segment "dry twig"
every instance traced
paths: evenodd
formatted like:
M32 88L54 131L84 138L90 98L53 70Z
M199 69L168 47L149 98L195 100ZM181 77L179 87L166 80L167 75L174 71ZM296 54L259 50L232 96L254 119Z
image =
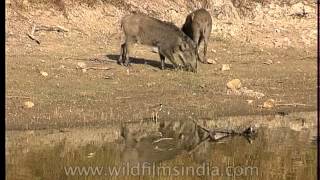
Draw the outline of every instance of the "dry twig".
M36 25L33 25L31 32L32 33L27 33L28 37L33 40L38 44L40 45L40 41L36 38L34 37L34 33L36 29Z

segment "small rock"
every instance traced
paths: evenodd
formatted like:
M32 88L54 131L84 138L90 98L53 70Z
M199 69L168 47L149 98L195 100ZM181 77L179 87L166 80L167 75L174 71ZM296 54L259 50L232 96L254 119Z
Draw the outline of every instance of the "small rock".
M85 73L87 72L87 69L82 69L82 72Z
M48 75L48 73L44 71L40 71L40 74L45 77L49 76Z
M155 82L148 82L147 85L147 87L150 87L156 84Z
M86 63L84 62L78 62L77 65L77 67L83 69L87 67Z
M269 99L263 103L263 108L271 108L275 107L275 100L273 99Z
M26 101L25 103L24 101L24 107L26 108L30 108L34 107L34 103L30 101Z
M246 100L248 104L252 104L253 102L253 100Z
M232 80L227 83L227 87L232 90L236 90L241 88L241 81L238 79L234 79Z
M276 40L273 42L275 48L279 48L282 47L282 43Z
M158 47L153 47L152 50L153 53L158 53Z
M41 63L45 63L45 60L40 60Z
M214 53L216 53L216 50L214 49L210 50Z
M60 65L59 69L64 69L66 67L64 65Z
M265 64L269 65L273 64L273 61L272 60L268 60L262 63Z
M260 99L265 96L263 93L251 90L245 87L241 87L240 91L243 95L256 98L259 99Z
M95 153L89 153L87 157L90 158L94 157L95 155Z
M217 62L215 60L211 59L207 59L208 64L217 64Z
M205 88L206 87L205 84L198 85L202 88Z
M278 61L277 60L277 64L280 64L282 62Z
M221 72L222 71L226 71L230 70L231 67L230 64L222 64Z
M309 6L303 4L305 3L300 2L298 3L297 3L291 6L289 10L287 11L289 11L289 15L293 15L303 17L309 14L311 14L315 11L314 8L313 8Z

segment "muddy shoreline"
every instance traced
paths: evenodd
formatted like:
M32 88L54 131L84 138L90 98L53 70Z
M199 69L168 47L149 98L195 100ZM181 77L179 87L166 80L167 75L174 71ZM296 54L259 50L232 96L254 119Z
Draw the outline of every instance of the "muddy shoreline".
M6 153L10 152L12 148L22 147L30 150L45 146L53 147L62 142L66 143L71 148L75 148L80 146L84 146L88 144L98 144L113 143L121 140L120 131L120 125L115 125L113 126L89 128L85 127L81 128L68 128L44 130L8 131L6 133ZM284 116L279 115L275 116L266 115L264 116L245 116L223 117L213 120L205 120L205 127L209 129L221 129L242 130L250 126L257 128L271 128L269 129L285 128L297 131L308 131L316 133L317 119L317 112L300 112L298 113L294 113ZM149 134L157 131L159 127L159 124L151 123L138 123L127 123L126 125L133 131L140 131ZM204 121L196 121L201 125L203 125ZM186 119L186 121L190 121L193 119Z

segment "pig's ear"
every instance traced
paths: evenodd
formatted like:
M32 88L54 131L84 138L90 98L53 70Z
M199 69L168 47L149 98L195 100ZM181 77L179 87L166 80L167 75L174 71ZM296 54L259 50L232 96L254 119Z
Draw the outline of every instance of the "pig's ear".
M185 44L183 42L180 46L180 50L183 51L186 49Z
M180 46L180 50L183 51L184 51L189 48L188 44L186 43L182 43Z
M194 17L194 13L192 13L191 16L191 21L193 21Z

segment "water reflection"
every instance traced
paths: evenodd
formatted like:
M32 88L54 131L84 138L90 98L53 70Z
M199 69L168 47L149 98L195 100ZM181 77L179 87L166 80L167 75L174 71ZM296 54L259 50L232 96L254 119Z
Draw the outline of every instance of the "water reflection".
M122 143L90 144L84 147L77 149L70 149L66 143L62 142L58 145L51 148L45 146L38 150L25 153L20 153L18 147L16 152L11 152L7 157L6 165L7 179L80 179L103 179L118 178L105 173L107 167L122 167L126 166L126 162L130 162L132 166L136 163L140 163L147 162L151 165L157 167L168 167L172 169L179 167L178 170L182 170L185 167L199 167L203 166L211 168L211 174L194 174L188 174L180 172L172 175L183 175L172 178L177 179L195 179L193 178L205 179L222 179L316 179L317 172L316 165L316 158L317 149L313 139L314 135L309 131L302 131L298 132L283 128L276 129L259 129L259 134L251 144L243 137L226 138L222 143L210 142L204 142L198 147L196 151L189 153L180 148L176 148L177 142L169 140L164 143L159 144L158 150L153 148L154 139L145 139L134 146L128 146ZM103 173L99 175L75 176L67 175L64 167L103 167ZM128 177L130 176L122 176L118 179L152 179L161 177L144 176ZM168 174L160 173L164 179L171 179ZM254 172L248 171L248 167L255 167Z

